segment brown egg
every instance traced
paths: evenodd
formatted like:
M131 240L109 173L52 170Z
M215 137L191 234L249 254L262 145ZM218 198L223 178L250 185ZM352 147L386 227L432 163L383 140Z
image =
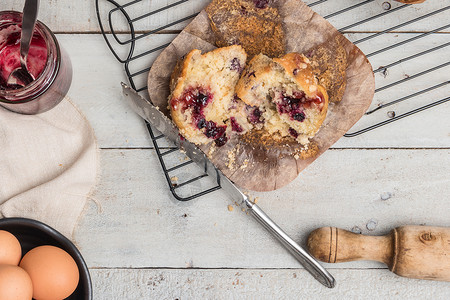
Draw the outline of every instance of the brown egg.
M77 287L79 279L79 272L75 261L67 252L57 247L45 245L37 247L29 251L25 255L20 263L20 267L27 271L31 278L33 285L33 297L37 300L43 300L64 299L71 295Z
M4 230L0 230L0 265L6 264L15 265L17 266L19 264L22 253L21 246L19 242L16 237L12 234Z
M33 292L32 288L32 282L29 276L26 271L19 267L14 265L0 265L0 299L4 299L25 300L31 300Z

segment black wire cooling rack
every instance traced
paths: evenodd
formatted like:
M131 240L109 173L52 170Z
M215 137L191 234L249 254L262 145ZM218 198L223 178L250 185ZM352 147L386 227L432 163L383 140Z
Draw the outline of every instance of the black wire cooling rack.
M450 65L450 33L445 31L450 28L450 6L443 1L438 1L439 5L430 5L426 2L418 5L410 5L392 1L367 0L363 1L349 0L320 0L318 1L306 1L308 5L331 22L342 33L365 52L373 66L379 64L374 70L377 79L374 102L364 118L378 114L381 110L387 113L381 115L385 120L374 122L343 136L354 137L409 116L449 101ZM102 34L113 55L123 65L130 84L133 89L147 97L147 75L152 62L160 51L164 49L182 28L202 9L206 2L197 0L163 1L141 0L128 1L96 0L97 15ZM208 175L204 173L186 178L174 180L173 173L189 167L193 161L187 160L169 167L168 161L173 162L174 158L168 159L177 149L167 144L163 135L157 132L147 122L147 127L170 189L175 198L181 201L188 201L221 188L216 184L195 184ZM399 114L394 110L386 110L405 102L416 103L416 105ZM384 79L391 70L396 74L400 69L405 74L390 81ZM439 39L430 42L429 37L433 34L442 34ZM405 87L405 84L417 82L418 78L423 84L414 84L414 88ZM397 39L396 33L404 33L405 39ZM187 194L180 192L181 188L190 186ZM401 57L393 56L391 50L401 53ZM190 169L181 174L193 174ZM441 72L442 76L435 76L436 72ZM428 101L416 101L424 98ZM413 73L407 75L406 70ZM413 31L410 26L415 26Z

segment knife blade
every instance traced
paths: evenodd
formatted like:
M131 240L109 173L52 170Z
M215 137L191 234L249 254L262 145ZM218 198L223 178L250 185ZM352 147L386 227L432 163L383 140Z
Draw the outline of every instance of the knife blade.
M206 171L208 175L217 180L219 186L225 190L229 195L233 202L245 209L287 249L305 268L314 278L327 287L332 288L335 286L335 280L327 270L305 250L294 241L256 204L250 201L248 197L237 188L221 171L217 169L200 149L192 143L181 137L178 129L171 120L164 115L151 101L144 98L124 83L121 83L124 97L134 112L135 112L163 134L179 148L184 150L186 155Z

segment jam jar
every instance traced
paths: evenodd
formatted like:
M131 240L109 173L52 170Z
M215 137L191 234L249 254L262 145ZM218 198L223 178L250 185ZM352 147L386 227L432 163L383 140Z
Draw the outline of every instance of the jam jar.
M0 105L11 111L23 114L36 114L44 112L54 107L64 98L68 91L72 80L72 68L70 60L67 54L58 42L51 30L42 23L37 21L33 35L27 60L27 68L34 78L32 82L25 86L17 84L8 84L8 76L12 71L20 66L20 41L21 33L22 13L11 11L0 12Z

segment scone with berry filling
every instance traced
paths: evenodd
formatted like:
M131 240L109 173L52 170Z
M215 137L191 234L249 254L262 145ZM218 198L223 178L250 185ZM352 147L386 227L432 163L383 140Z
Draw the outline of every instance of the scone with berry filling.
M317 133L327 114L328 100L327 92L318 82L312 71L310 62L303 54L289 53L282 57L272 59L262 54L255 56L249 63L237 84L236 91L238 97L248 106L249 115L248 120L255 125L259 123L261 128L274 137L292 137L302 144L307 144L312 137Z
M175 69L171 79L171 93L169 97L169 107L172 119L179 128L182 135L190 141L196 144L207 144L214 141L217 146L221 146L226 143L231 132L245 133L250 127L245 117L241 117L239 99L235 99L235 86L246 63L247 55L241 46L235 45L218 49L202 54L200 50L195 49L189 52Z

